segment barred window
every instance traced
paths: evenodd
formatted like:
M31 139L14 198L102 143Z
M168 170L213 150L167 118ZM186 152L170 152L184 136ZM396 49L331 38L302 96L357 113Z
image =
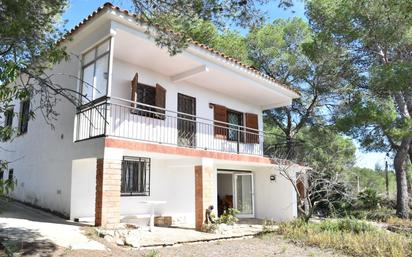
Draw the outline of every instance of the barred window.
M122 163L121 186L121 196L146 196L150 195L150 158L136 157L124 157Z

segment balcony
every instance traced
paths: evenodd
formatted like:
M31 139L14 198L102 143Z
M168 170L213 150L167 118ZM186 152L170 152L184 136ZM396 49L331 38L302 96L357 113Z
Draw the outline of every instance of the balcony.
M76 136L76 141L80 141L103 136L108 136L169 145L199 149L251 155L268 155L272 157L286 159L293 159L297 156L296 151L298 144L294 142L287 144L282 142L282 138L277 135L268 133L251 128L203 118L185 113L178 112L140 103L112 97L96 101L78 108L76 116L77 127Z

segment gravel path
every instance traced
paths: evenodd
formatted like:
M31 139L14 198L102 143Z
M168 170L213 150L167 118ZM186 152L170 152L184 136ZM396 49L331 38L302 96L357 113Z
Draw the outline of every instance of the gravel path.
M207 243L189 244L174 247L139 250L133 250L129 248L119 247L112 245L107 245L111 252L103 252L80 250L66 251L59 256L76 257L81 257L85 256L92 257L105 256L124 257L128 256L145 257L222 257L264 257L268 256L297 257L313 256L320 257L342 257L343 255L327 250L322 250L317 248L307 247L301 247L293 244L287 241L280 236L270 234L258 238L254 238L237 240L230 240L211 242Z

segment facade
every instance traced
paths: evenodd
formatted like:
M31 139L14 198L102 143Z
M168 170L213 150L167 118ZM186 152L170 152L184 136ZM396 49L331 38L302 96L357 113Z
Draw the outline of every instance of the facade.
M30 102L15 103L14 111L20 110L20 116L3 118L8 125L17 126L22 134L10 142L1 144L7 150L1 153L7 160L18 160L9 165L18 183L11 197L60 213L73 219L94 220L96 225L107 226L148 213L148 202L157 200L156 214L172 217L173 224L200 228L204 220L204 211L212 205L217 214L230 207L239 209L239 217L285 220L296 217L296 194L291 184L278 173L283 166L264 156L264 143L269 135L263 133L262 110L288 105L298 94L252 69L205 46L194 42L180 54L170 57L167 50L159 48L146 33L146 29L137 23L134 16L107 3L86 19L70 33L71 40L61 40L71 55L71 59L55 66L52 72L59 75L54 78L55 82L82 93L81 105L77 108L63 98L56 107L59 117L52 130L39 115L28 123L21 119L30 108ZM299 165L288 163L290 172L298 171ZM36 103L35 97L30 101Z

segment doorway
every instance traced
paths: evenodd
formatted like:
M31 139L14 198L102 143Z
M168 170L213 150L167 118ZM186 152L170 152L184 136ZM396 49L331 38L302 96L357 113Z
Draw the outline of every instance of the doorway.
M248 171L238 171L218 170L217 179L218 207L218 217L222 214L224 210L230 208L236 208L239 212L237 216L241 218L254 218L255 215L254 210L254 191L253 176L252 172Z
M188 147L196 147L196 117L195 119L196 111L196 99L193 97L185 95L178 93L178 119L177 123L178 135L178 145Z

